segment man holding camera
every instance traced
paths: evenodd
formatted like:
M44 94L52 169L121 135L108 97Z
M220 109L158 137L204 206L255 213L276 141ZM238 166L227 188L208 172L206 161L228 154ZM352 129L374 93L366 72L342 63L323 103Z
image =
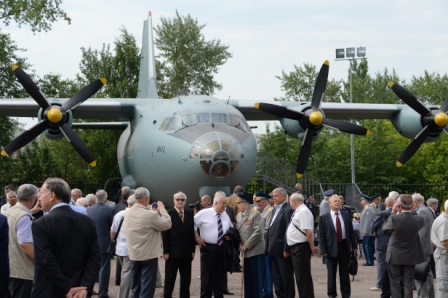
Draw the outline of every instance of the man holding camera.
M126 213L123 224L125 231L128 247L129 257L131 261L132 281L132 297L153 297L155 292L158 263L158 257L163 254L161 232L170 229L172 225L171 218L168 214L163 203L159 201L157 204L157 212L147 208L150 200L150 194L147 188L141 187L136 189L134 195L137 201Z

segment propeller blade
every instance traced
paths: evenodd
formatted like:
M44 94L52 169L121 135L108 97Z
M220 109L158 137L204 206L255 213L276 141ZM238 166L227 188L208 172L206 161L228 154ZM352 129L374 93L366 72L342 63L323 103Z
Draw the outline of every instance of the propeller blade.
M339 130L340 131L352 134L359 135L368 136L372 135L370 130L358 125L348 122L330 119L329 120L328 118L324 120L323 124L329 127L331 127Z
M78 153L90 166L94 167L96 166L96 162L92 154L85 144L84 143L79 137L70 127L66 122L64 125L60 126L60 129L70 143L73 147Z
M298 158L297 164L296 173L297 178L301 178L307 166L308 161L311 149L311 146L313 138L313 131L309 129L307 129L304 137Z
M11 66L14 73L18 80L31 97L34 99L43 110L47 109L49 106L49 104L44 96L40 91L38 87L34 82L18 65L15 64Z
M440 107L440 110L446 113L448 110L448 97L442 104Z
M444 129L445 133L447 133L448 135L448 128L446 126Z
M62 105L63 110L68 111L75 108L89 98L99 91L106 82L106 78L102 78L93 82L87 86L82 89L76 94L66 102Z
M401 167L404 164L414 155L424 142L431 131L428 125L427 126L423 128L420 132L412 141L403 152L396 163L397 167Z
M315 110L319 109L324 93L325 92L328 78L329 70L329 62L327 59L323 64L318 75L316 82L312 99L311 104L311 108Z
M46 119L40 122L34 126L29 130L27 130L21 134L15 139L6 146L5 145L4 150L0 151L2 156L6 156L13 153L14 152L25 146L33 140L38 136L46 129L48 128L48 120Z
M401 86L393 82L389 82L389 86L400 99L401 99L408 105L422 116L426 116L431 111L426 107L413 95L408 91Z
M302 112L289 110L285 107L266 103L256 103L255 106L258 109L269 114L271 114L281 118L286 118L294 120L300 120L302 119L304 114Z

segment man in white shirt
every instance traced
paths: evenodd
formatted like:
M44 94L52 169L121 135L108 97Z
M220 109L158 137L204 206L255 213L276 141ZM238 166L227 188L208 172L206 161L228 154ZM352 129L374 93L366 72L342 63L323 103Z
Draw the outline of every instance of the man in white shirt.
M1 209L1 214L3 214L10 208L16 205L17 201L17 197L16 192L12 191L9 191L6 196L7 201L8 203L2 206Z
M436 264L437 288L437 297L448 297L448 199L445 203L445 211L440 214L436 219L433 224L431 231L431 241L436 247L434 252L434 256Z
M291 256L295 274L299 297L314 297L314 291L313 282L311 274L311 256L318 252L318 248L314 246L314 237L313 233L314 229L314 216L304 203L304 198L300 193L295 193L290 196L290 203L291 207L294 211L286 233L287 243L291 248Z
M224 263L224 236L228 230L232 225L230 218L225 212L227 203L226 198L226 193L219 191L215 194L212 208L203 209L196 214L194 218L195 228L195 238L200 248L201 256L201 297L211 297L222 298L226 274ZM200 236L198 232L199 228Z
M131 287L132 278L131 267L131 262L129 256L126 240L125 230L123 226L122 227L122 222L124 219L125 212L127 209L120 211L114 216L113 221L110 232L111 240L116 240L116 253L118 261L122 266L120 287L118 295L119 298L128 298ZM136 199L134 195L131 195L127 200L128 208L130 208L136 203ZM115 238L118 230L118 235L116 239Z

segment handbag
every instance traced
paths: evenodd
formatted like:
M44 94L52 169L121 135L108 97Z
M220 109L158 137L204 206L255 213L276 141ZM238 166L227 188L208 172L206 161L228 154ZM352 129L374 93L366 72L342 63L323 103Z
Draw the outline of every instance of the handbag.
M120 231L124 218L124 216L121 220L118 228L114 238L111 242L110 246L108 248L108 253L110 256L114 256L116 252L116 244L117 246L116 240Z
M414 276L415 280L417 280L423 282L427 281L428 273L429 275L430 266L430 262L429 260L422 263L418 264L415 265L415 271Z
M352 281L354 280L354 276L356 275L358 270L358 266L357 253L352 252L350 255L349 264L349 274L351 274L353 276Z

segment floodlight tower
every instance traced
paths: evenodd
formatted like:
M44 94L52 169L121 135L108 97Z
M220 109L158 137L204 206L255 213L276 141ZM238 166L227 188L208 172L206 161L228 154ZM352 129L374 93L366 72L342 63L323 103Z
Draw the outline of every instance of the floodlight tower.
M349 73L350 97L350 103L353 103L352 96L352 64L353 60L366 59L366 47L359 47L356 49L357 57L355 57L355 47L345 48L345 56L344 53L344 48L336 49L336 61L346 61L348 60L350 64ZM354 136L355 135L351 134L350 142L351 152L351 178L353 185L355 182L355 170L354 147ZM350 119L350 122L353 122L353 119Z

